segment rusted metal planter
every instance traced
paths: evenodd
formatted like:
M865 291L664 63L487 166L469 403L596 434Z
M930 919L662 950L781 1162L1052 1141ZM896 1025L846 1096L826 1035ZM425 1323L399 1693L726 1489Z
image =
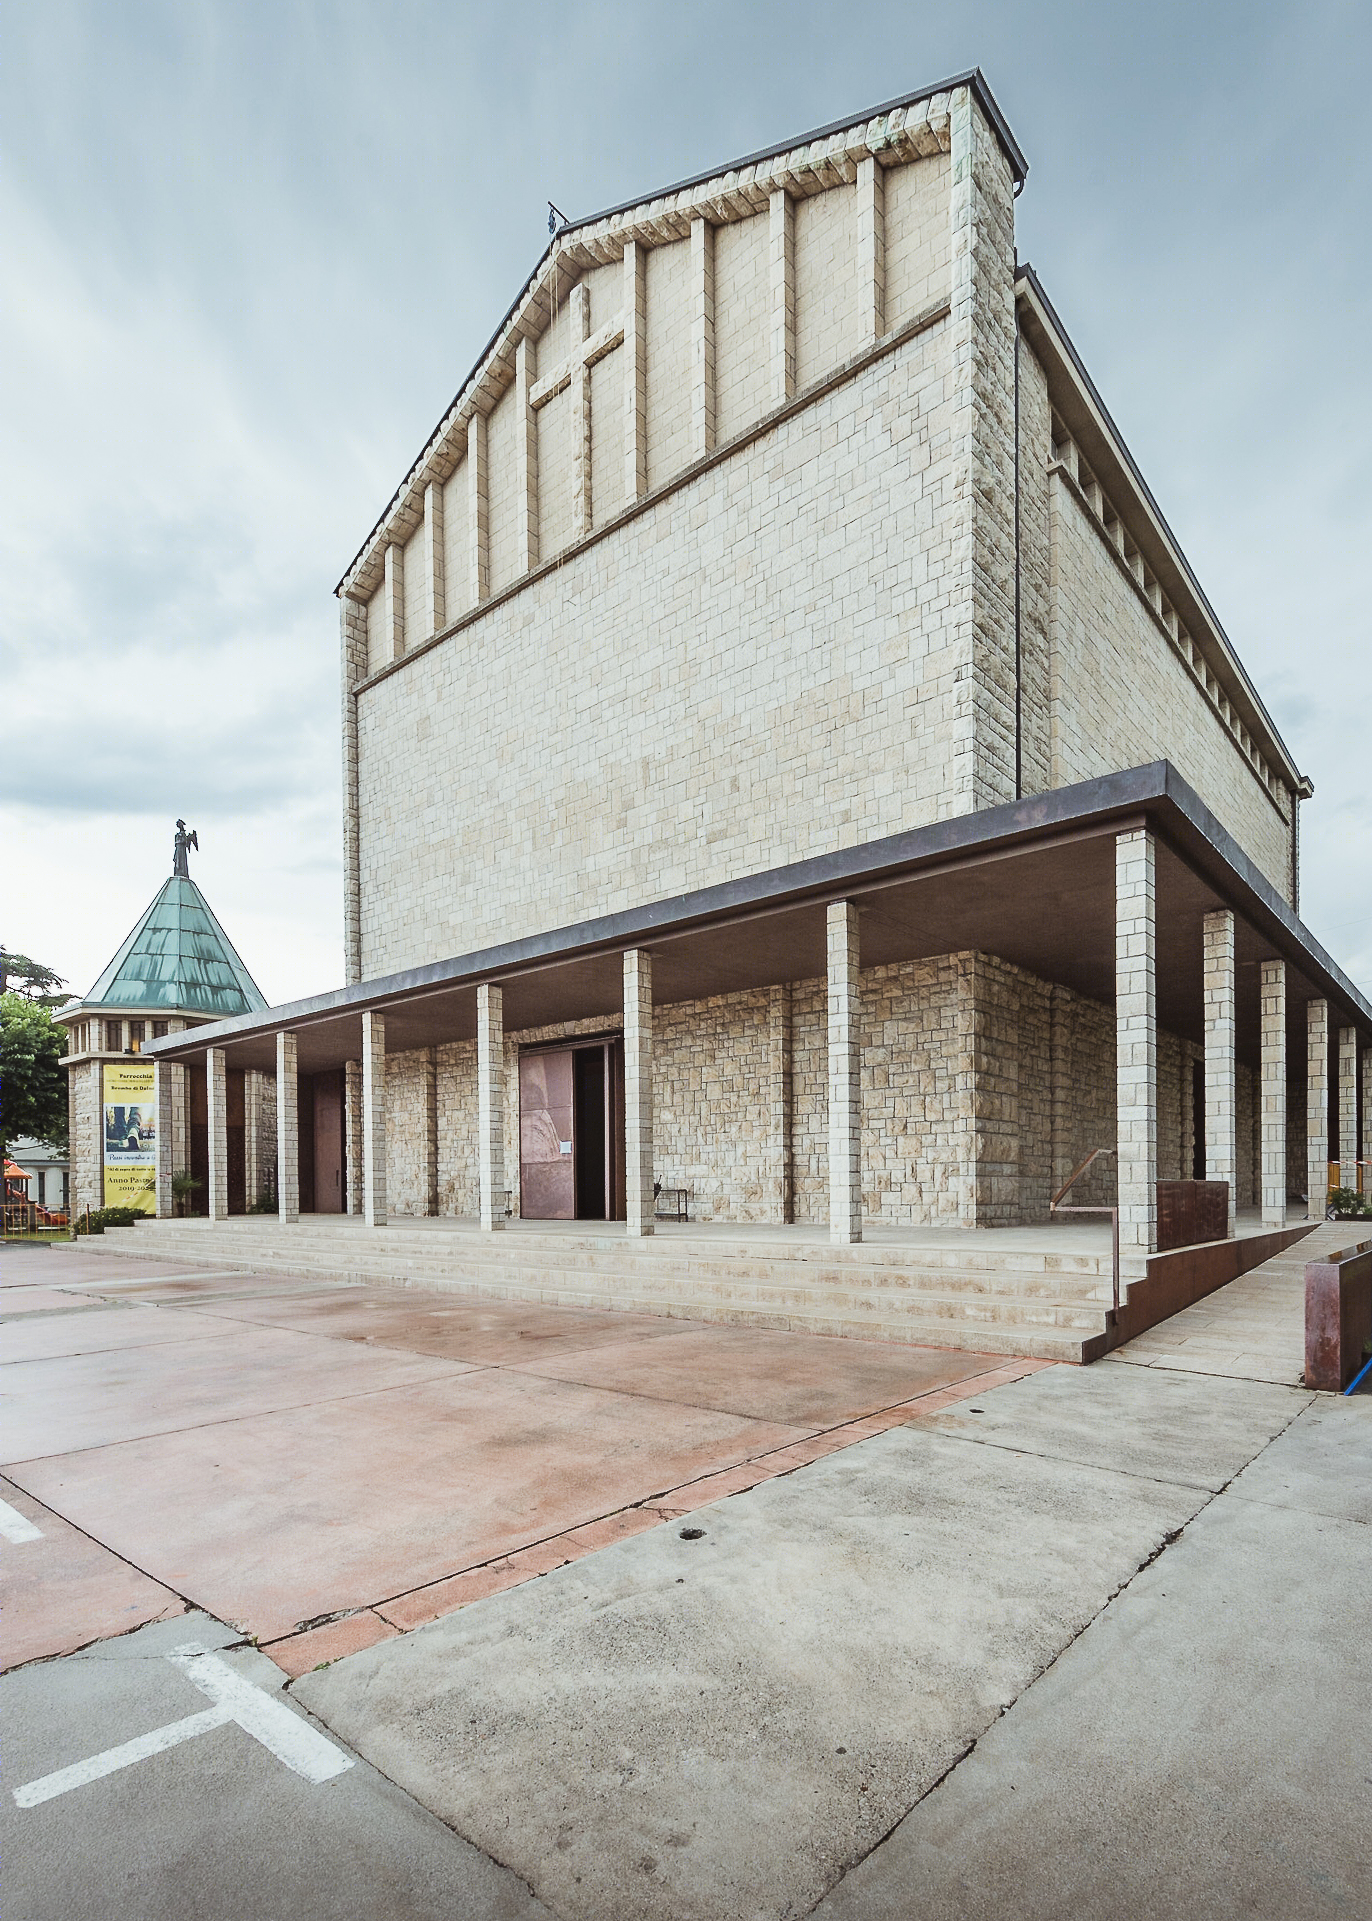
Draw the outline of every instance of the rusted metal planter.
M1372 1240L1368 1240L1321 1260L1308 1263L1305 1270L1306 1387L1338 1393L1350 1384L1362 1364L1364 1348L1372 1338Z

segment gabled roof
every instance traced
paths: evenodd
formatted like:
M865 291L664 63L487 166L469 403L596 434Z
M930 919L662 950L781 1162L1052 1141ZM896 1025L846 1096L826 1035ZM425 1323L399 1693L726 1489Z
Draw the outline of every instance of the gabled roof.
M885 154L889 162L910 160L950 148L949 118L953 95L965 88L979 104L1004 151L1017 188L1027 176L1027 162L978 67L711 169L671 186L560 226L334 590L336 595L367 599L375 588L386 544L407 539L422 516L423 491L429 482L446 480L456 463L457 439L474 413L488 413L510 378L518 339L538 337L546 326L556 298L587 269L622 257L628 239L653 246L685 236L695 215L703 213L715 224L759 211L775 186L803 196L855 178L858 161L869 154Z
M168 879L81 1004L148 1012L195 1014L220 1019L267 1011L268 1005L194 881L174 875Z

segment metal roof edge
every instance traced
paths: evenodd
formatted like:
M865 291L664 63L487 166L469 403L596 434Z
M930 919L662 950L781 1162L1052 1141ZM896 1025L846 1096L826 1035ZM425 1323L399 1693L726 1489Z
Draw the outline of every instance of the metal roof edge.
M867 888L898 872L995 849L1006 851L1058 829L1106 828L1110 822L1163 806L1212 859L1219 861L1248 900L1242 905L1303 973L1323 974L1372 1037L1372 1004L1323 948L1172 764L1162 760L960 816L669 899L348 986L252 1015L239 1016L145 1044L144 1055L176 1057L178 1048L194 1051L257 1033L281 1031L371 1007L398 1005L425 994L634 944L646 944L717 922L838 895L846 885Z

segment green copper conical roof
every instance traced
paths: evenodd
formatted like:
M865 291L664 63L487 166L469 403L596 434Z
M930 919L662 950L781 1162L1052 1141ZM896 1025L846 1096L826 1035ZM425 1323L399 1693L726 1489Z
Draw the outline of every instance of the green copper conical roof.
M175 874L169 878L82 1003L153 1012L201 1014L217 1019L266 1010L268 1005L194 881Z

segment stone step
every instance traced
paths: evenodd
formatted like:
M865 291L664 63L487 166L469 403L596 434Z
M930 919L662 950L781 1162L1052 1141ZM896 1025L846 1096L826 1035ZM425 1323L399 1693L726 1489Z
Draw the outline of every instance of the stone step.
M216 1239L211 1249L202 1235L158 1243L159 1257L264 1271L437 1286L507 1273L522 1280L557 1275L561 1284L583 1283L619 1295L629 1286L655 1295L691 1291L732 1298L745 1297L761 1287L857 1291L894 1290L949 1300L942 1312L957 1311L953 1303L964 1300L971 1315L994 1313L993 1303L1008 1299L1097 1316L1111 1297L1110 1281L1095 1277L1021 1273L1011 1267L996 1273L963 1274L914 1266L870 1269L831 1264L819 1248L812 1263L720 1263L705 1255L665 1249L626 1251L622 1243L596 1252L521 1237L497 1249L466 1236L444 1254L427 1245L429 1236L414 1236L408 1249L387 1234L380 1244L351 1235L315 1242L290 1234L288 1247L278 1240L250 1245L241 1235Z
M867 1241L848 1247L813 1241L746 1239L733 1241L711 1234L693 1242L674 1234L655 1236L647 1244L630 1241L619 1228L604 1232L538 1234L525 1229L483 1237L470 1228L406 1227L402 1219L382 1229L387 1243L436 1252L480 1246L492 1260L536 1246L565 1260L580 1254L593 1258L610 1252L620 1259L641 1257L660 1261L669 1250L674 1257L726 1261L809 1264L819 1259L836 1266L925 1268L994 1275L1007 1271L1044 1274L1110 1275L1110 1255L1066 1254L1019 1249L893 1244ZM354 1245L368 1230L329 1224L328 1217L304 1217L283 1231L273 1217L240 1217L214 1225L206 1221L143 1223L137 1229L109 1231L116 1236L135 1233L156 1240L157 1258L165 1248L182 1245L199 1249L201 1238L210 1233L221 1247L229 1237L246 1244L273 1246L284 1231L295 1241L314 1241L334 1247ZM153 1248L140 1240L139 1253L152 1255ZM90 1242L93 1253L107 1236Z
M853 1275L735 1273L714 1281L650 1266L631 1276L611 1260L594 1269L567 1269L542 1259L494 1264L481 1259L483 1249L464 1248L467 1258L421 1275L377 1252L338 1244L314 1257L302 1247L236 1248L233 1259L220 1252L212 1263L203 1236L196 1250L202 1265L268 1272L295 1279L449 1288L474 1297L536 1301L542 1304L648 1313L758 1326L809 1327L819 1331L865 1331L863 1336L1042 1356L1044 1342L1079 1346L1103 1330L1106 1304L1020 1296L1008 1284L1002 1293L941 1293ZM175 1242L181 1259L194 1233Z
M235 1225L213 1231L213 1246L207 1246L208 1228L199 1224L112 1230L92 1242L89 1251L128 1252L131 1236L140 1257L264 1261L275 1257L288 1233L292 1254L350 1263L375 1257L397 1264L437 1267L455 1260L480 1259L485 1265L523 1265L535 1260L564 1269L597 1268L612 1260L618 1272L674 1270L695 1273L771 1272L792 1266L835 1273L921 1275L994 1290L1008 1277L1027 1282L1047 1282L1056 1289L1088 1290L1110 1279L1110 1262L1075 1258L1058 1266L1050 1257L1011 1251L1001 1255L922 1248L833 1247L816 1241L785 1252L759 1242L722 1246L710 1239L693 1245L676 1239L635 1242L623 1237L535 1236L524 1233L479 1237L470 1231L450 1234L387 1228L374 1237L358 1229L322 1233L299 1227L256 1234Z

